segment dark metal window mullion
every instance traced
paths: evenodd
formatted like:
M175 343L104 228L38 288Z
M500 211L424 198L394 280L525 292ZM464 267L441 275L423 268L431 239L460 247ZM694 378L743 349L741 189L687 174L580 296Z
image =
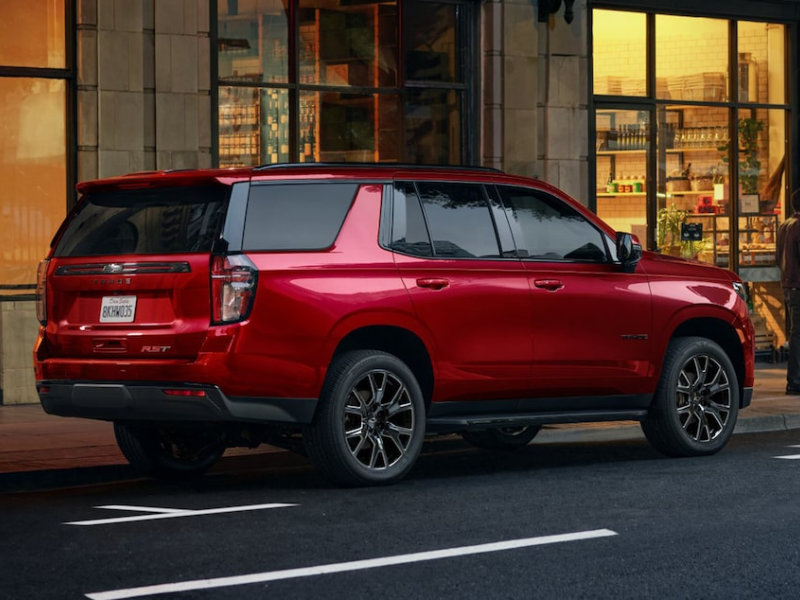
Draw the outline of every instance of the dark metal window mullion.
M289 58L288 73L289 138L289 162L299 162L299 143L298 139L300 110L299 53L298 49L299 45L299 0L291 0L289 4L288 43L288 54Z
M738 154L738 119L739 101L738 92L739 88L738 75L738 25L736 20L732 19L729 22L729 46L728 51L729 73L729 141L728 147L729 167L729 225L728 230L730 242L729 247L729 269L738 273L739 267L738 221L740 200L738 190L739 177ZM732 201L735 195L736 202Z

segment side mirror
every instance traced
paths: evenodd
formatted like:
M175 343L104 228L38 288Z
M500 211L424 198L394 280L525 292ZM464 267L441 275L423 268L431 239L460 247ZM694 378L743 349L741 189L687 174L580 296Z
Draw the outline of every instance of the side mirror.
M616 246L617 256L622 266L623 272L630 273L634 272L638 263L642 257L642 247L634 238L631 233L616 232Z

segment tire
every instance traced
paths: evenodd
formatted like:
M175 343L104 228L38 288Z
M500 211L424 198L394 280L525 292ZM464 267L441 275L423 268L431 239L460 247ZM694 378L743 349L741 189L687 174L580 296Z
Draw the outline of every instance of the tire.
M219 431L205 427L175 427L115 422L114 431L118 446L131 465L142 474L166 480L186 479L200 476L219 460L226 448L222 435Z
M331 365L320 398L320 403L313 422L304 430L304 439L310 460L321 473L334 483L347 486L358 486L393 483L405 476L415 463L423 444L425 425L425 407L422 392L411 370L398 357L379 351L352 351L337 357Z
M542 427L536 425L516 427L507 427L478 431L466 431L461 433L463 439L472 445L484 449L502 451L513 451L526 446L538 433Z
M725 446L733 432L737 420L740 397L737 375L729 358L717 343L698 336L674 339L669 345L665 357L661 379L648 415L642 423L642 428L649 442L658 450L666 455L678 457L698 456L714 454Z

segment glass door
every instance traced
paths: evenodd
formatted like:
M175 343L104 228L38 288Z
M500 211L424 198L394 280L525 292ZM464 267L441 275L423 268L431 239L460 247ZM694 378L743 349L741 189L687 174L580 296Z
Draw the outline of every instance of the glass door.
M604 107L597 107L595 113L596 139L596 180L597 214L617 231L631 232L637 236L645 248L654 248L653 234L647 224L653 220L649 215L652 204L648 199L652 197L653 183L649 167L652 163L650 156L652 149L652 126L651 110L644 107L640 109Z

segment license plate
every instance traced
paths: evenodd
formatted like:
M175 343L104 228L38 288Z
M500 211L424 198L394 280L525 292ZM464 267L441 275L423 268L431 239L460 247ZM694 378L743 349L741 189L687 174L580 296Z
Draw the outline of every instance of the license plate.
M108 296L102 298L100 317L100 323L129 323L134 321L137 298L136 296Z

